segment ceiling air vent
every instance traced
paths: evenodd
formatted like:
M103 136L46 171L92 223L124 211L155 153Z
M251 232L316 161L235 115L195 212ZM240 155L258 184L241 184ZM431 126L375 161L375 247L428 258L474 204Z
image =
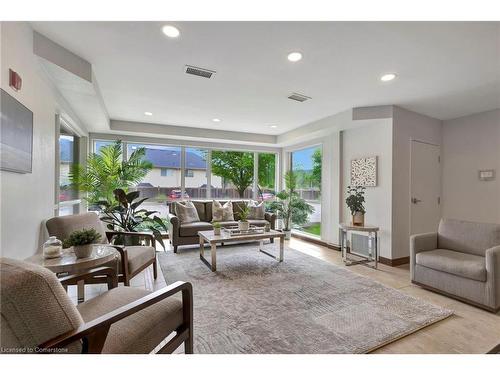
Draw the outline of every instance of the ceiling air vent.
M185 73L189 74L206 78L210 78L217 72L210 70L206 69L188 65L186 65L185 68Z
M310 99L312 98L305 95L296 93L293 93L289 96L288 97L289 99L301 102L303 102Z

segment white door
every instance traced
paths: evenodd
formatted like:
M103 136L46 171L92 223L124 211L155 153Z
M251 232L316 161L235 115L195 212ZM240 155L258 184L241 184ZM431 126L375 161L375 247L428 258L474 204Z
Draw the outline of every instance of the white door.
M441 215L440 203L441 185L440 156L440 150L439 146L429 144L417 141L411 141L411 166L410 201L410 228L411 234L423 233L436 231Z

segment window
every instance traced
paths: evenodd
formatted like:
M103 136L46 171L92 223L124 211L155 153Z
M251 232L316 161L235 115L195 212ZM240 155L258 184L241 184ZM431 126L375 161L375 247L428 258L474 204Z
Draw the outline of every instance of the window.
M215 198L234 199L243 198L248 199L253 197L254 161L254 152L223 151L215 150L212 151L211 164L212 171L211 182L211 197Z
M257 196L257 200L262 201L273 200L275 197L276 183L276 154L268 153L258 153L258 175Z
M162 177L166 177L173 176L174 171L173 169L165 168L161 168L161 169L160 173Z
M78 191L71 188L70 174L72 166L78 162L78 137L65 128L61 126L59 138L59 176L58 174L59 189L57 198L58 208L57 216L61 216L70 215L79 213L79 210L81 201L79 198Z
M299 226L295 225L294 229L309 234L317 236L321 236L321 182L322 160L322 148L319 146L309 148L291 152L291 169L295 174L297 178L297 193L311 205L314 211L308 218L307 222Z
M203 199L207 198L207 187L208 183L207 179L208 155L208 150L195 148L186 147L185 150L185 194L193 199Z
M145 159L151 162L153 166L152 170L131 190L140 191L140 198L149 198L141 205L146 209L154 211L158 211L158 216L166 218L168 211L168 204L169 202L181 199L181 147L128 143L126 145L128 159L136 151L142 148L145 148Z

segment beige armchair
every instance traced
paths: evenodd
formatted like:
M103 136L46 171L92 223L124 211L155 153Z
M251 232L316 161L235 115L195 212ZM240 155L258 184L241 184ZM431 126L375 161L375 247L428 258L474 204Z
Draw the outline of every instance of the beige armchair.
M62 240L66 239L74 230L89 229L94 228L101 236L101 243L111 245L121 254L117 271L119 282L123 282L125 286L129 286L131 279L143 270L151 265L153 266L153 273L155 280L157 277L157 269L155 243L154 236L150 233L128 232L104 231L104 228L96 213L91 212L83 214L55 217L47 220L46 225L49 235L54 236ZM116 235L123 235L131 237L137 237L146 242L147 246L123 246L110 243ZM86 279L86 283L100 283L104 282L101 277L95 277ZM116 265L111 264L108 266L116 268Z
M410 241L410 261L411 281L415 284L494 312L500 310L500 224L480 223L449 219L442 219L437 232L414 235Z
M84 303L74 306L58 279L52 272L40 266L25 262L6 258L0 258L0 294L1 302L0 345L2 353L84 353L145 354L154 351L160 353L171 353L184 343L185 353L193 353L193 310L192 287L190 283L178 282L152 293L139 288L123 287L114 288ZM115 273L108 275L111 287L116 285ZM77 280L88 275L73 275L68 277ZM175 335L165 344L164 340L174 331Z

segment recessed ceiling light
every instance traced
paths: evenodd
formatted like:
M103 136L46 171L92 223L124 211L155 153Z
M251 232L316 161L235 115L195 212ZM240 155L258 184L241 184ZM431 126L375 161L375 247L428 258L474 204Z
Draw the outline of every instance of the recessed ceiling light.
M271 125L270 127L274 129L275 129L279 126L275 125Z
M154 114L151 112L146 112L148 111L144 112L144 115L148 116L152 116Z
M179 36L180 34L180 30L175 27L171 25L166 25L164 26L163 26L162 30L165 35L171 38L175 38Z
M394 80L397 76L397 74L393 73L389 73L382 75L380 78L381 81L385 82Z
M215 122L220 122L222 121L218 118L213 118L212 121Z
M299 52L290 52L287 57L289 61L294 62L296 62L302 59L302 54Z

